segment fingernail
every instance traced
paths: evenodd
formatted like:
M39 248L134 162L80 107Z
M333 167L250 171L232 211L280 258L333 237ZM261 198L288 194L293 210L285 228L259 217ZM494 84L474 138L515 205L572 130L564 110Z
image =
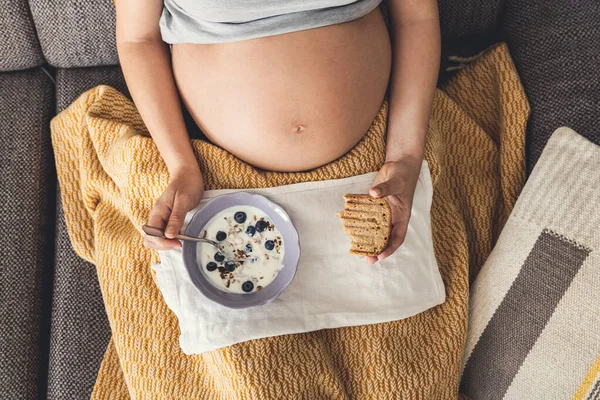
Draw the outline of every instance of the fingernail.
M379 196L381 194L381 190L378 188L372 188L371 191L372 195L377 196Z

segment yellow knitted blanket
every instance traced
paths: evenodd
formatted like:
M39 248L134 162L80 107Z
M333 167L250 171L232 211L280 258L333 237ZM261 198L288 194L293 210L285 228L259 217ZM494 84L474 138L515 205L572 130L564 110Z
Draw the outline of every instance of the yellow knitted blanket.
M52 138L67 225L73 246L79 255L97 266L97 272L113 336L101 366L92 397L96 399L140 398L149 399L451 399L457 397L460 366L466 334L469 278L482 266L524 183L524 132L529 111L524 92L505 45L491 49L473 65L460 72L443 90L436 92L425 154L431 169L434 192L431 215L435 250L447 292L447 302L419 315L397 322L327 330L251 341L201 355L185 356L178 347L178 321L166 306L154 281L150 266L158 261L156 252L143 248L140 228L153 205L169 181L168 172L133 103L109 86L99 86L85 93L51 122ZM192 142L208 189L262 187L346 177L378 170L383 161L387 111L385 102L367 134L355 148L338 160L309 172L283 173L259 171L212 144L197 140Z

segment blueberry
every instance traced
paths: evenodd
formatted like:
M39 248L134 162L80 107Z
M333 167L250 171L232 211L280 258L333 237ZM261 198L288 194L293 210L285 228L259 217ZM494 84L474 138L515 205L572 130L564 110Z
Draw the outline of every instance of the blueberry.
M275 246L275 245L274 241L270 240L267 240L264 245L267 250L273 250Z
M234 219L237 223L241 223L240 224L245 222L247 217L245 212L239 211L234 214Z
M236 266L235 262L231 261L227 261L225 264L225 269L230 272L231 272L235 271L236 267Z
M263 220L259 220L258 222L257 220L255 227L256 231L261 232L263 232L267 227L267 222Z
M224 261L225 257L224 255L219 252L216 252L214 256L215 261L220 262Z
M253 237L256 232L256 230L254 226L248 226L245 232L248 236Z
M212 262L207 263L206 268L209 272L211 272L217 269L217 265L216 263L211 261Z
M249 281L247 281L242 284L242 290L245 292L250 292L254 289L254 285L253 282Z
M227 238L227 234L226 233L222 231L218 231L216 235L217 242L218 241L222 241L226 239Z
M244 249L244 252L247 253L251 253L253 248L252 249L252 245L249 243L247 243Z

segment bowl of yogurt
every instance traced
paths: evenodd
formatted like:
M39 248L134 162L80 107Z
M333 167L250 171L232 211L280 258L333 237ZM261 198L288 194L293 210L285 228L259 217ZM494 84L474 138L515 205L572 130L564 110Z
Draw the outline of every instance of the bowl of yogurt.
M300 254L299 237L291 219L284 209L263 196L246 192L237 192L219 196L209 201L195 213L184 231L186 235L210 239L219 243L222 251L207 243L184 242L182 251L185 266L193 283L206 298L229 308L248 308L266 304L278 297L291 284L296 272Z

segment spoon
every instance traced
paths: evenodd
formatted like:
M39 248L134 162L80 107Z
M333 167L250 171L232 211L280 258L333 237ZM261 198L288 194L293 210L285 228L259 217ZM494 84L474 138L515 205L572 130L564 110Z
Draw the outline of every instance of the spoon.
M183 234L179 234L174 237L174 239L180 239L178 240L197 242L203 243L207 243L213 246L218 249L221 254L225 255L225 250L222 245L215 241L208 239L189 236ZM159 228L148 225L143 225L142 229L144 233L150 236L162 238L166 238L164 230ZM246 261L243 259L235 259L230 261L241 262Z

